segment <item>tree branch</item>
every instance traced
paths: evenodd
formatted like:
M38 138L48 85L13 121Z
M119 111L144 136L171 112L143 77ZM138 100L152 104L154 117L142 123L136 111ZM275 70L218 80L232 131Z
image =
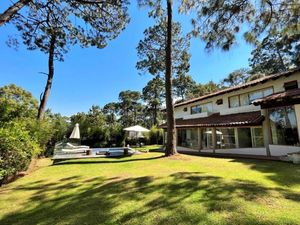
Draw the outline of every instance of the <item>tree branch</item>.
M0 15L0 26L4 25L7 22L12 19L15 14L23 7L32 1L33 0L20 0L14 4L1 14Z

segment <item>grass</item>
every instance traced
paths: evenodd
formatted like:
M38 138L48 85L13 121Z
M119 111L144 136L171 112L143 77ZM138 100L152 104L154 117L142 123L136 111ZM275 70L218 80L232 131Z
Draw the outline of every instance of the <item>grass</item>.
M151 152L126 158L112 159L90 159L66 161L53 166L49 159L42 159L38 161L39 169L21 179L0 188L0 225L12 224L16 225L33 224L49 225L58 224L113 224L150 224L255 224L300 224L300 166L281 162L240 159L227 159L181 155L169 158L162 157L163 153Z

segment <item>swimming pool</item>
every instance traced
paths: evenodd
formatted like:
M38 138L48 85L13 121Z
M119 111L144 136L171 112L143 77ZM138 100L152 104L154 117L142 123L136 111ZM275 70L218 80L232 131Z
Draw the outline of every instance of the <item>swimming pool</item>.
M132 148L122 147L115 147L113 148L94 148L90 149L92 150L92 155L97 155L97 153L103 154L105 153L109 153L105 156L111 157L116 156L123 156L126 149L128 149L128 155L131 155L135 153L135 150L131 149Z

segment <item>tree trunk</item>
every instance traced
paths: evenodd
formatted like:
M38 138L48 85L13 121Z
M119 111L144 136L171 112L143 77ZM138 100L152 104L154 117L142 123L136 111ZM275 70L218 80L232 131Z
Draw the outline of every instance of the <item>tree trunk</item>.
M54 53L56 40L56 36L54 35L52 35L50 41L49 53L48 62L48 76L47 81L43 95L41 99L39 108L38 113L38 120L43 120L46 108L46 107L50 93L51 88L54 74Z
M30 0L20 0L14 4L1 14L0 15L0 26L4 25L7 21L8 23L10 19L12 19L15 14L18 13L19 10L30 2L32 1Z
M157 112L158 108L157 110L157 104L155 104L154 107L154 112L153 125L156 126L158 124L157 119Z
M278 56L279 57L282 68L283 68L286 72L287 68L285 64L279 49L276 47L276 51Z
M166 102L167 124L167 141L165 151L165 156L169 156L173 155L177 153L176 146L176 130L175 126L174 109L172 91L172 59L171 55L172 51L172 0L167 0L167 16L168 14L167 23L167 35L166 56L166 67L165 80L166 98Z

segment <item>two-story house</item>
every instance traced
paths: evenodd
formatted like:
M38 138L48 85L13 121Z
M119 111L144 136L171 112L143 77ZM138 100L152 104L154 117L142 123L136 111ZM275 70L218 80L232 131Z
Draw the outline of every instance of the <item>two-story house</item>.
M250 82L186 101L174 105L175 112L178 149L183 148L192 149L203 152L223 153L232 154L244 154L274 156L286 155L288 153L300 151L299 137L300 131L300 88L300 69L295 69L290 71L267 76ZM166 124L162 124L161 127L166 128Z

